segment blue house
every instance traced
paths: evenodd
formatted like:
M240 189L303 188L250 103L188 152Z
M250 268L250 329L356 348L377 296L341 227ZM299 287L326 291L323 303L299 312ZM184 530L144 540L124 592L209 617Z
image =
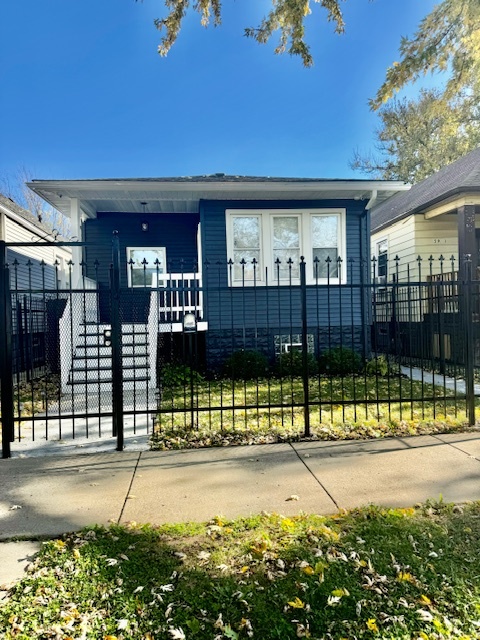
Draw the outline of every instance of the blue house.
M368 351L370 303L366 300L370 254L369 208L407 187L402 182L390 181L250 177L216 174L207 176L147 179L67 180L33 180L28 187L71 220L72 231L84 244L72 248L71 280L75 289L94 294L71 333L70 358L66 358L65 384L73 381L72 369L79 352L79 337L109 326L112 307L111 295L112 236L118 238L120 253L120 312L126 333L149 344L142 356L146 362L142 380L155 387L158 361L166 361L185 347L185 317L195 325L196 356L207 369L217 370L228 355L237 350L259 350L272 360L280 353L300 347L303 309L306 313L308 350L318 355L331 346L342 344L363 352ZM82 361L84 374L88 368L87 348ZM134 375L138 378L139 364L134 365ZM72 306L69 323L75 323Z

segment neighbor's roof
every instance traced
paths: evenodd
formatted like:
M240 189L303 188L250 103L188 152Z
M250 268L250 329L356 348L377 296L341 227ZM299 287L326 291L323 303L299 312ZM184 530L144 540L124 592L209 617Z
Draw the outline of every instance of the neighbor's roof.
M93 218L99 211L118 212L169 212L173 213L198 212L200 200L274 200L351 199L364 200L371 204L409 187L400 181L265 177L229 175L217 173L210 175L183 177L69 180L34 180L27 184L34 191L62 213L69 216L71 199L76 197L83 212Z
M371 213L371 228L372 232L378 231L401 219L413 214L422 212L440 202L452 199L460 194L480 192L480 146L478 148L456 161L445 167L426 179L412 186L410 190L395 195L386 201L372 208Z
M0 193L0 207L6 212L7 216L9 212L21 218L35 227L44 234L51 234L52 230L50 226L39 221L37 217L30 212L19 205L12 199Z

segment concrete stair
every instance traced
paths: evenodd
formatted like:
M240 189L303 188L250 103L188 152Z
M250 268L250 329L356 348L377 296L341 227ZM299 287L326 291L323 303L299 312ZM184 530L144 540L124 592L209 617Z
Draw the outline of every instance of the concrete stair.
M72 394L111 394L113 381L112 372L112 347L105 345L105 331L111 331L111 326L106 324L91 324L82 325L77 341L67 384ZM122 360L123 386L124 390L144 391L148 388L151 378L149 368L149 351L148 334L144 324L122 324Z

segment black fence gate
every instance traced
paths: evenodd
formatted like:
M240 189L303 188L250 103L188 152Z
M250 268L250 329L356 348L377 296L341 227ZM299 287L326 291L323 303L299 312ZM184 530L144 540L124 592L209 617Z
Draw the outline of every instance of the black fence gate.
M125 434L150 433L157 412L156 353L158 322L149 311L149 291L126 287L121 277L121 269L126 270L125 260L121 263L118 236L114 236L107 264L87 263L88 251L94 249L92 244L75 242L9 243L0 242L1 378L2 456L11 456L11 443L15 442L20 453L28 443L36 442L81 440L90 438L115 437L117 450L123 450ZM60 247L72 251L72 258L62 265L58 260L29 258L31 252L48 254L50 249Z
M282 437L317 436L341 423L361 433L362 425L453 419L471 424L475 423L476 397L475 375L480 364L480 316L479 281L467 262L444 269L442 260L437 270L431 260L428 273L398 268L389 281L377 279L374 265L356 261L289 261L260 269L259 263L164 263L152 253L148 258L125 253L125 241L115 233L110 246L76 242L0 243L0 342L2 457L42 443L114 438L116 449L123 450L125 439L159 433L179 441L198 431L213 435L242 432L282 433ZM69 261L57 261L54 254L59 247L72 252Z

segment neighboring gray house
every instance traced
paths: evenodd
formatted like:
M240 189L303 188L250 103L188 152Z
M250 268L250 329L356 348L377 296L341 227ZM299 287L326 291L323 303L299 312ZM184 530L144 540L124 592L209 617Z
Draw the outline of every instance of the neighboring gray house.
M37 219L32 213L23 208L7 196L0 194L0 240L7 243L5 258L10 271L10 284L13 292L12 299L13 314L12 318L14 365L15 373L37 369L44 366L46 356L47 306L45 290L55 291L68 287L68 264L71 258L71 249L57 245L46 245L45 241L52 241L56 239L52 234L51 228ZM28 246L8 246L10 243L28 243Z
M23 208L10 198L0 193L0 239L7 243L29 243L33 246L7 248L7 262L10 267L11 279L17 277L17 288L24 289L30 288L29 283L41 285L44 274L48 288L55 288L58 283L59 288L64 288L66 283L68 267L68 262L71 257L71 251L68 247L40 245L41 241L51 241L55 240L52 230L48 225L40 221L29 211ZM30 268L25 267L29 259L31 263ZM43 260L45 267L41 269L40 264ZM13 265L16 258L19 265Z

